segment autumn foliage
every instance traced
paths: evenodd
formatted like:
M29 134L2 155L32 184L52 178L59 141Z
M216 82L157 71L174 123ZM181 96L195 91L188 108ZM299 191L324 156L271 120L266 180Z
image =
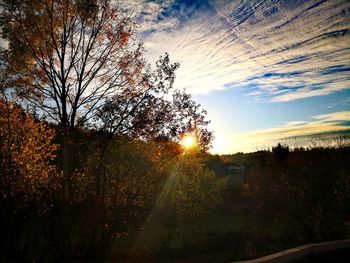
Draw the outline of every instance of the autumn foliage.
M56 156L56 152L58 145L53 143L53 138L55 134L54 130L46 124L42 122L38 122L16 104L0 101L0 173L1 177L0 192L4 200L8 199L15 202L20 207L28 205L32 201L41 199L46 191L50 191L58 187L58 181L59 173L57 169L53 164L53 160Z

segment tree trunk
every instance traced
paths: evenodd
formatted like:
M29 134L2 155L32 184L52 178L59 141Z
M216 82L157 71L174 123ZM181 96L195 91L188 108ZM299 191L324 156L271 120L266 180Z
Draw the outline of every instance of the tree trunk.
M72 195L71 192L71 181L73 174L74 168L73 166L75 161L74 158L74 140L72 131L67 129L63 131L62 137L62 141L63 167L63 175L62 198L63 203L62 224L61 249L61 254L63 257L68 256L72 252L70 246L71 231L70 208Z
M70 203L71 195L71 180L73 172L74 154L74 145L72 133L69 131L64 131L62 143L63 153L63 200L65 204L69 204Z

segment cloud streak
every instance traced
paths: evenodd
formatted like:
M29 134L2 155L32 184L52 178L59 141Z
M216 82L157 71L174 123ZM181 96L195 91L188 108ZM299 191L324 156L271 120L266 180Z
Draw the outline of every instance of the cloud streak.
M187 6L176 1L169 1L165 4L148 3L149 9L144 10L146 25L142 34L152 61L167 50L174 61L180 62L181 67L177 75L176 85L189 91L194 94L204 94L219 90L233 88L244 88L248 94L258 100L274 102L282 102L329 94L350 88L350 14L350 3L345 0L323 1L325 0L295 1L283 0L279 1L210 1L194 1L196 5Z

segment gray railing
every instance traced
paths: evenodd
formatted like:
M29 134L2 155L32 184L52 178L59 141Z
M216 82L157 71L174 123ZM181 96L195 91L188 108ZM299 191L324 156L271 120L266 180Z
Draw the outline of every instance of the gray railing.
M343 239L345 240L340 240L328 242L316 243L303 245L276 253L263 257L255 259L242 261L230 262L233 263L276 263L287 262L294 259L300 258L306 255L317 252L322 252L332 250L340 249L350 247L350 239Z

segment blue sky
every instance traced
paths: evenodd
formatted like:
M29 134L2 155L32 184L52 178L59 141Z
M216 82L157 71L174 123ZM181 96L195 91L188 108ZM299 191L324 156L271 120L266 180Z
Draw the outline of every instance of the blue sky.
M346 0L284 0L250 1L234 0L208 1L210 0L181 1L177 0L157 1L136 0L132 1L138 13L138 18L142 24L140 35L148 52L149 60L153 61L164 52L168 52L172 60L180 63L175 86L179 88L186 88L207 111L212 122L210 127L215 133L213 153L233 153L239 151L252 151L269 147L278 141L287 142L293 138L294 143L299 138L298 144L307 144L309 138L323 134L333 136L350 132L350 2Z

